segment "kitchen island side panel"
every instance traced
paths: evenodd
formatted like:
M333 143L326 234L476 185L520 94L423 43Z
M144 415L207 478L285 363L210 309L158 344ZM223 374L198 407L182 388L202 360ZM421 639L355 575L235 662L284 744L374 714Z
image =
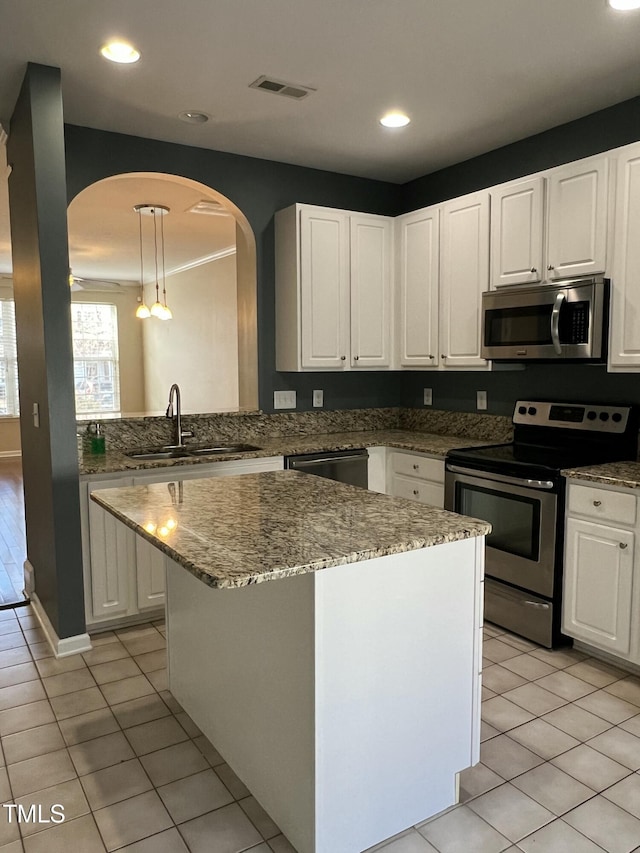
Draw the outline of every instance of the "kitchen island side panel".
M470 539L316 572L316 853L354 853L365 849L429 817L457 802L456 773L471 765L475 728L474 683L478 683L477 640L477 597L480 584L482 549L475 550L478 539Z
M474 539L378 558L233 590L211 589L167 559L169 680L172 693L284 832L299 853L357 853L454 803L456 796L455 773L472 764L473 686L478 673L474 653L475 603L479 576Z
M235 589L216 589L205 584L167 557L167 634L169 690L300 852L313 851L314 803L314 686L313 573Z

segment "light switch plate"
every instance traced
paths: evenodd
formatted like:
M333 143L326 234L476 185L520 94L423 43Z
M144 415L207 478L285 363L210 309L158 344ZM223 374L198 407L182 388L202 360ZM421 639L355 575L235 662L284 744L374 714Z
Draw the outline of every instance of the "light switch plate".
M296 391L274 391L274 409L296 409Z
M477 391L477 410L487 410L487 391Z
M313 391L313 407L323 407L323 390L319 389Z
M423 404L426 406L431 406L433 402L433 393L431 388L423 388Z

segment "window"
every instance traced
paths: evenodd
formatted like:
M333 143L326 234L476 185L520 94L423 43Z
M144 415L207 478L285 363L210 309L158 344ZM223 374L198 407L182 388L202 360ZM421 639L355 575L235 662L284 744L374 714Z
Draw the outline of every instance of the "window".
M116 306L108 304L86 303L73 302L71 306L75 394L77 415L82 417L110 413L119 413L120 404L117 319Z
M13 300L0 299L0 416L18 417L19 411L17 361L15 315L14 304Z

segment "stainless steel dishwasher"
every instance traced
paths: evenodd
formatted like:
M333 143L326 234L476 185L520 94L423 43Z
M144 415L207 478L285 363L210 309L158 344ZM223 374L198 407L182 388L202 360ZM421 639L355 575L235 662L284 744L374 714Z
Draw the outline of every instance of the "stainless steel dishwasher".
M285 468L308 473L364 488L368 488L368 453L366 449L298 455L285 457Z

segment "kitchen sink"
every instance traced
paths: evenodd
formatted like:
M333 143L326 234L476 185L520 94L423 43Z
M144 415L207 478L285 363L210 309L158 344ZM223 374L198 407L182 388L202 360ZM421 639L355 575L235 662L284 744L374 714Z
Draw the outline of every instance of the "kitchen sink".
M133 459L145 461L161 460L166 459L188 458L191 454L187 451L175 450L161 450L157 451L149 451L131 452L124 454Z
M203 447L195 447L187 452L191 455L198 456L245 452L258 450L258 447L248 444L230 444L228 445L218 445Z
M126 452L125 455L135 460L146 461L163 460L187 458L194 456L204 456L253 451L260 449L255 446L249 444L238 443L225 445L219 444L208 446L195 446L187 448L167 447Z

